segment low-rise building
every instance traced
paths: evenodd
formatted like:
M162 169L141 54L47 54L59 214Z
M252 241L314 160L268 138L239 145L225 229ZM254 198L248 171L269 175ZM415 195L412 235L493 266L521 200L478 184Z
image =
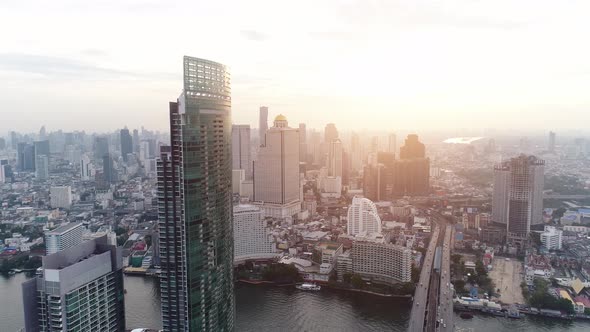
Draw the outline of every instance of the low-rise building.
M542 244L549 250L562 250L562 231L552 226L545 226L544 232L540 234L540 239Z

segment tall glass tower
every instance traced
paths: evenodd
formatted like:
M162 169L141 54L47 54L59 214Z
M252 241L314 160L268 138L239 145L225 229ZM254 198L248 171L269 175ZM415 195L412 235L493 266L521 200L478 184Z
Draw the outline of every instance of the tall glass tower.
M233 331L235 308L233 289L233 250L231 166L231 103L230 76L225 66L216 62L184 56L184 90L176 102L170 102L170 128L171 138L170 147L162 148L158 165L158 200L161 266L161 298L164 331Z

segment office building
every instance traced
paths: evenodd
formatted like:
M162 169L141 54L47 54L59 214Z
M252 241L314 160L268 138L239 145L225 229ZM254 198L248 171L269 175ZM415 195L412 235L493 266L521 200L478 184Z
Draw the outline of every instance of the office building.
M233 209L234 241L234 264L244 263L246 260L271 258L278 255L274 238L271 233L271 228L267 226L267 223L263 216L262 210L258 207L253 205L236 205Z
M97 136L96 138L95 136L94 147L94 152L95 152L94 156L95 160L99 161L103 160L103 157L108 154L109 154L109 144L108 137L106 136Z
M250 125L232 125L232 170L244 170L246 179L252 179L252 171L251 148Z
M397 153L397 138L395 133L390 133L388 136L388 143L387 152L395 154Z
M90 181L93 177L93 170L92 165L90 159L87 155L84 155L81 160L80 163L81 180L84 181Z
M352 201L352 203L349 207L348 212L348 221L347 234L355 236L374 233L381 234L382 230L382 224L375 204L370 200L363 197L355 196Z
M56 186L50 188L50 203L52 208L56 208L69 209L72 203L72 195L70 186Z
M552 226L544 226L544 232L540 234L540 238L541 242L545 247L546 249L551 250L562 250L562 231Z
M109 185L116 182L117 180L117 176L116 171L114 166L114 162L112 156L108 153L102 157L103 165L103 180L105 183L105 185Z
M168 331L233 331L235 311L233 269L233 237L231 181L232 175L231 148L231 100L230 75L225 66L216 62L185 56L183 60L183 71L184 89L177 101L170 103L170 146L162 148L158 162L158 205L161 267L160 287L163 330Z
M0 184L6 183L7 181L7 176L6 165L0 164Z
M521 251L527 243L531 225L539 224L543 222L542 214L543 204L544 170L545 161L532 156L520 155L496 166L494 170L494 183L492 215L493 222L507 223L507 241Z
M338 138L328 143L329 148L328 155L328 176L338 177L342 178L343 173L343 149L341 141Z
M133 132L132 140L133 146L133 151L135 154L139 154L139 146L140 142L139 135L139 131L136 129L134 129Z
M300 162L307 162L308 160L307 139L307 135L306 124L304 123L300 123L299 125L300 151Z
M425 158L425 145L419 141L418 135L414 134L409 134L405 140L405 144L400 149L400 159Z
M387 197L387 171L384 164L378 164L376 165L365 165L363 172L363 195L367 198L372 201L384 201Z
M35 178L38 180L47 180L49 177L49 161L48 156L44 155L38 155L36 156L35 171Z
M84 226L80 223L68 223L57 228L51 231L47 231L45 234L46 255L50 255L69 248L74 247L80 244L82 240L82 236L84 232Z
M92 331L125 332L124 292L121 249L107 243L107 235L99 238L82 243L74 247L43 257L43 275L27 281L22 284L22 292L25 326L25 331Z
M359 237L353 243L350 253L350 257L352 261L352 269L354 274L358 274L365 279L388 284L393 284L401 282L411 282L412 251L407 248L389 243L382 238L376 237Z
M330 123L325 126L324 141L326 143L330 143L335 140L339 138L339 136L338 131L334 123Z
M417 158L415 159L403 159L395 161L391 175L392 194L396 197L411 195L428 195L430 188L430 162L428 158Z
M268 129L268 107L262 105L259 109L259 145L264 145L264 141L266 133Z
M22 142L19 142L17 148L17 159L18 169L21 171L35 171L35 149L34 145Z
M124 161L127 162L128 160L128 155L133 152L133 140L128 129L126 128L125 128L120 130L120 134L121 154L122 156Z
M278 115L274 121L274 125L266 132L265 145L261 146L258 154L258 158L254 163L254 201L262 205L264 216L280 218L288 218L300 212L299 152L299 138L298 129L289 128L286 116Z
M0 137L0 150L4 150L6 147L6 140L4 138Z
M40 155L44 155L48 157L49 159L50 155L50 144L49 140L43 140L39 141L35 141L34 143L35 153L35 158Z

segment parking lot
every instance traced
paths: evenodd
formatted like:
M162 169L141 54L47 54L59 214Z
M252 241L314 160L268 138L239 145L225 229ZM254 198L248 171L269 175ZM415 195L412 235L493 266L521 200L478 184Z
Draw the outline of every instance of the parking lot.
M515 259L511 259L508 261L502 257L495 257L492 264L493 268L489 275L495 284L497 289L500 289L500 300L502 303L509 304L518 303L523 304L524 302L520 285L523 280L522 269L522 263Z

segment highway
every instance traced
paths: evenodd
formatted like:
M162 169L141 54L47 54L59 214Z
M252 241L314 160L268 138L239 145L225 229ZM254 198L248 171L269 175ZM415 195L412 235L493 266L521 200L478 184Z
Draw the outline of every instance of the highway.
M438 241L440 231L440 227L436 224L425 256L420 277L419 282L416 286L408 331L413 332L424 332L424 327L426 312L427 298L428 296L434 257Z
M453 226L447 225L445 231L442 256L440 279L438 318L439 323L437 331L445 332L454 330L453 323L453 295L450 286L450 255L453 232Z

